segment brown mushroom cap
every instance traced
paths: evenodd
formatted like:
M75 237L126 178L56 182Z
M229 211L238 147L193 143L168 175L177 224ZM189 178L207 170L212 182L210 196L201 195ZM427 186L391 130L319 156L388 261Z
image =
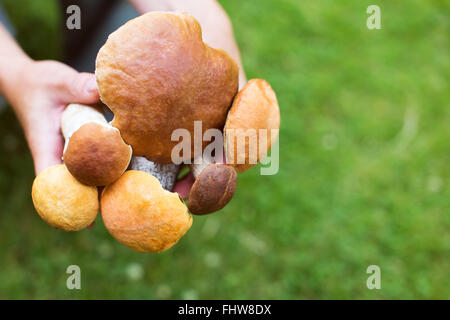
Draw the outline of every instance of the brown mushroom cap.
M237 182L237 175L234 168L224 164L210 164L204 168L196 179L190 191L188 207L191 213L201 215L211 213L221 209L230 201L234 194Z
M238 67L234 60L224 51L211 48L203 42L200 25L190 14L182 13L150 12L129 21L109 36L107 41L98 53L96 61L96 76L101 99L111 110L114 114L112 125L119 129L125 141L133 147L133 155L143 156L152 161L163 163L171 163L171 150L179 141L171 141L172 131L182 128L187 129L193 138L195 120L201 120L203 132L211 128L223 129L227 112L238 89ZM193 159L193 141L191 141Z
M102 193L101 202L101 213L105 226L112 236L121 243L136 251L143 252L158 252L166 250L173 246L185 234L192 224L192 218L186 207L177 194L164 190L158 180L150 174L136 170L128 170L119 179L112 184L105 187Z
M118 130L112 127L92 122L83 125L71 136L66 150L63 157L68 170L81 182L87 185L96 186L102 186L110 184L119 178L127 168L130 161L132 152L131 147L124 142Z
M67 169L65 165L60 164L49 167L44 170L35 178L32 188L32 199L36 210L43 220L53 227L67 231L76 231L88 227L95 219L98 213L99 206L98 195L98 191L96 187L88 186L81 183L73 177Z
M228 114L224 130L224 140L226 159L226 163L234 167L237 172L242 172L256 165L256 163L250 163L250 140L256 141L257 153L256 158L258 162L266 155L271 146L276 140L277 135L272 137L271 130L280 128L280 115L279 108L276 96L269 83L262 79L253 79L248 82L236 96L232 106ZM267 129L267 150L259 150L260 136L259 129ZM254 133L246 136L250 138L239 139L239 135L245 133L249 129L255 129ZM245 140L245 148L239 144ZM239 163L239 159L244 159L243 163Z

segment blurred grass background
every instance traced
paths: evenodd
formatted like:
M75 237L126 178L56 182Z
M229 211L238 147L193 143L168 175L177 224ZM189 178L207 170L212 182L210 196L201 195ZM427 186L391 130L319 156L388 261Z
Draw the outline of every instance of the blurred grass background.
M256 1L222 0L222 4L232 19L248 77L266 78L277 92L282 116L280 135L280 170L276 176L259 176L259 167L240 175L237 192L231 203L218 214L194 218L193 227L175 247L165 253L148 255L133 252L110 237L99 218L94 229L71 233L50 229L33 210L30 192L33 176L32 162L20 128L10 109L4 110L0 118L0 298L107 298L161 299L174 298L325 299L383 298L450 299L450 198L449 5L448 1L409 1L321 0L260 0ZM29 53L38 58L56 57L59 53L61 18L55 1L3 1L18 29L18 38ZM82 272L82 291L66 289L66 267L72 264L80 265ZM377 3L381 8L382 30L366 29L366 7ZM372 264L381 266L381 290L368 290L366 268Z

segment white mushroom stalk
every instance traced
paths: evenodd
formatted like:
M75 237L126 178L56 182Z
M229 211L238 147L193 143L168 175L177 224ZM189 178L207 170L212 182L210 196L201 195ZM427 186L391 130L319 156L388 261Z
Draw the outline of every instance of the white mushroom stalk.
M148 160L144 157L138 156L133 156L131 160L130 167L133 170L137 170L145 172L150 174L157 178L160 182L163 188L168 191L172 191L175 183L180 166L172 163L166 164L162 164L153 162Z
M204 156L200 155L193 159L195 160L190 164L190 169L195 179L197 179L197 178L203 170L204 169L210 164L215 163L215 161L213 157L209 156Z

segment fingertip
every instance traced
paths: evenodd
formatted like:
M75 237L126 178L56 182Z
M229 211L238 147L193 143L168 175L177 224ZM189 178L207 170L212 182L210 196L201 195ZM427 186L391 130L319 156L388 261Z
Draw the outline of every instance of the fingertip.
M89 73L77 73L72 81L71 87L71 96L66 98L69 102L91 104L99 101L99 94L95 74Z
M61 157L51 156L46 157L38 156L35 159L34 163L35 167L35 172L36 176L42 171L47 168L54 165L61 164L62 162Z
M44 146L35 141L32 145L35 147L31 148L35 166L35 171L37 176L41 171L47 168L54 165L61 164L62 162L63 141L61 135L56 135L56 136L48 138L44 140L45 142ZM35 146L41 146L38 148Z
M98 88L96 80L95 74L87 74L86 72L86 76L88 77L87 83L86 81L85 89L88 94L94 94L98 96Z
M98 101L99 99L99 95L97 83L96 78L94 74L84 73L80 74L87 77L85 78L87 78L84 89L86 101L88 103L93 103Z

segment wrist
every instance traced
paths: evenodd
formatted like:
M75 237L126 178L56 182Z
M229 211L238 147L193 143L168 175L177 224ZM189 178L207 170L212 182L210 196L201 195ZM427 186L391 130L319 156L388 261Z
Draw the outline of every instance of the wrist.
M20 90L23 86L20 79L29 67L35 62L25 54L19 56L12 58L5 59L1 59L0 66L0 94L4 96L11 103L13 103L14 97Z

